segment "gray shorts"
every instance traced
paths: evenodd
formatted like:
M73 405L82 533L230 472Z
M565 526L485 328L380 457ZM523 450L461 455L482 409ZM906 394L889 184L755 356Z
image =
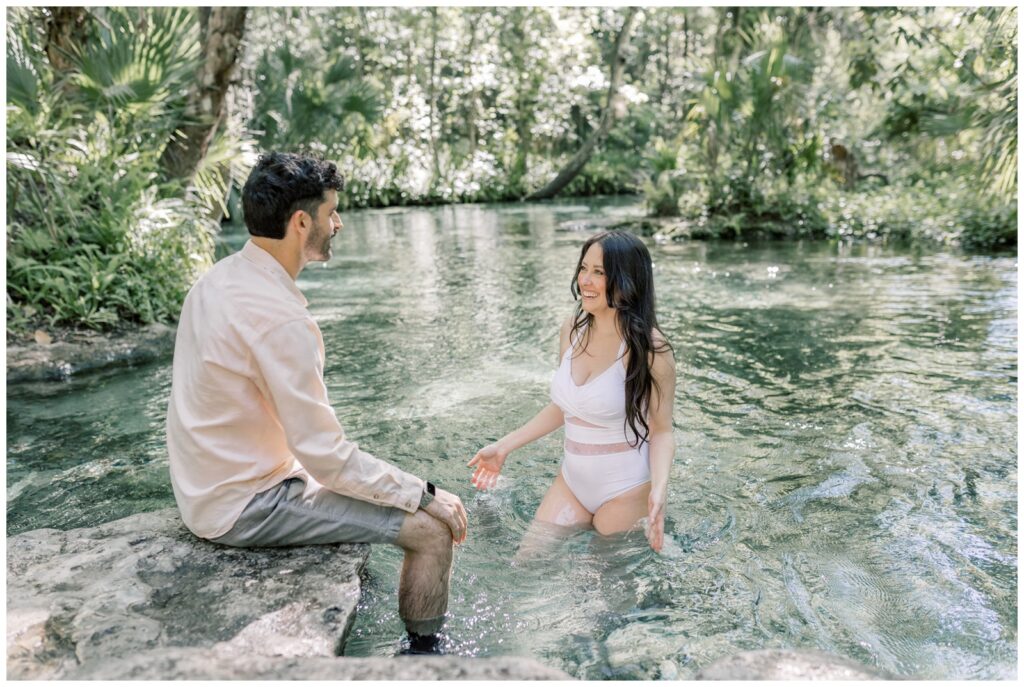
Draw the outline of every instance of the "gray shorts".
M290 478L254 496L230 531L210 541L235 547L280 546L338 543L395 543L406 514L403 510L369 503L332 492L309 476Z

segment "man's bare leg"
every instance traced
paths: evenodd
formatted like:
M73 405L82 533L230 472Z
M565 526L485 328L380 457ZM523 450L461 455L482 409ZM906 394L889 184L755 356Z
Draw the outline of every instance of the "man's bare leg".
M450 579L453 556L453 541L451 531L447 525L422 510L405 517L396 543L405 553L402 568L399 589L399 613L411 638L416 635L425 637L435 635L442 627L448 603Z

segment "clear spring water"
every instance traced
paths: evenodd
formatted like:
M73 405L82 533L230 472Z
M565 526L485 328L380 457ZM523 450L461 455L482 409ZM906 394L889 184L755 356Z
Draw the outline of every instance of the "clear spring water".
M980 256L818 243L652 245L661 323L677 351L679 380L675 412L677 458L673 468L665 550L655 556L640 537L571 536L533 565L512 568L509 561L561 459L560 432L512 455L497 491L480 496L469 486L465 464L477 448L520 424L545 403L557 352L557 326L573 306L568 286L580 244L597 222L642 213L631 199L349 212L329 265L308 267L298 281L320 322L328 348L327 385L342 424L370 451L461 495L470 514L470 539L457 550L450 609L451 650L468 656L529 655L583 679L689 677L718 657L756 648L813 648L841 655L894 674L924 678L1013 678L1017 659L1017 256ZM7 389L7 532L85 526L173 504L166 471L163 419L171 375L169 361L84 376L65 383L22 384ZM396 594L398 550L374 546L360 612L345 653L356 656L395 654L401 633ZM224 251L238 249L245 236L226 234Z

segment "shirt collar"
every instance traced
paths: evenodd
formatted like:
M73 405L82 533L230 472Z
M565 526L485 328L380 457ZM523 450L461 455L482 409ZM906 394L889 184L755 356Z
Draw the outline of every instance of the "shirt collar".
M308 302L288 272L270 253L258 246L250 238L244 245L240 252L241 256L270 274L284 287L299 300L305 308Z

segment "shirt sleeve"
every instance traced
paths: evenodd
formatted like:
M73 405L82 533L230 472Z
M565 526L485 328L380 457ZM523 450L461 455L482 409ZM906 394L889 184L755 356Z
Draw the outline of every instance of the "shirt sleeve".
M288 446L296 459L316 480L332 491L364 501L397 508L411 513L417 511L424 486L423 480L361 450L355 442L347 440L328 398L323 378L323 347L321 334L313 321L299 319L278 326L261 337L252 348L254 359L265 384L265 392L276 411L285 433Z

